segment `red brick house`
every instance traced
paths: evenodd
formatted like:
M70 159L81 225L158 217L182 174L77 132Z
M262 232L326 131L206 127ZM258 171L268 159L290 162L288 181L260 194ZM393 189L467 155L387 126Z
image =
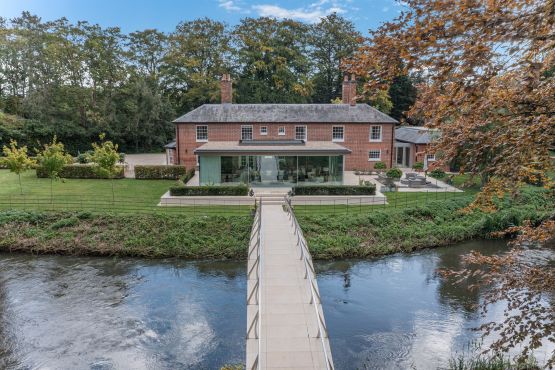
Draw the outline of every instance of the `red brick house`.
M411 168L415 163L419 162L423 163L425 169L432 169L435 167L436 159L435 153L431 150L432 141L440 139L440 131L434 130L423 127L409 126L402 126L395 129L395 166L400 167ZM449 172L449 166L443 166L442 169Z
M173 163L198 168L201 184L238 183L242 182L254 185L264 185L324 183L343 183L343 170L372 169L375 162L383 160L389 168L394 161L394 136L395 120L366 104L355 104L356 84L353 78L344 80L342 104L232 104L232 83L229 75L224 75L221 82L222 104L205 104L176 119L176 134L175 149L168 147L168 158L172 157Z

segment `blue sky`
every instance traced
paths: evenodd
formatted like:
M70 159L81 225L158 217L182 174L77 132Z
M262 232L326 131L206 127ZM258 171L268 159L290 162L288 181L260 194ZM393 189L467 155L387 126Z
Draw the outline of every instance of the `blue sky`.
M84 20L104 26L120 26L125 33L148 28L156 28L163 31L172 31L178 22L203 17L208 17L226 22L232 25L244 16L273 16L278 18L287 17L310 23L315 22L321 17L334 11L353 21L359 30L365 34L368 29L376 28L380 23L393 19L404 6L396 0L180 0L12 0L0 0L0 17L11 18L18 15L25 9L47 20L57 19L64 16L71 21Z

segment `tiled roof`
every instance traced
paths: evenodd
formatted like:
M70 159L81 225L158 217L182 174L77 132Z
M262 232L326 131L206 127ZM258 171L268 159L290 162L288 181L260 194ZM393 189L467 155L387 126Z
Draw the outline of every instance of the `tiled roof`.
M427 128L421 127L398 127L395 131L395 139L399 141L410 143L419 144L429 144L434 140L438 139L440 135L439 131L435 130L431 130Z
M295 123L396 123L397 121L367 104L358 104L354 106L347 104L205 104L176 119L173 123L221 123L225 122L236 123L246 122L251 123L266 123L275 122L286 123L290 122Z

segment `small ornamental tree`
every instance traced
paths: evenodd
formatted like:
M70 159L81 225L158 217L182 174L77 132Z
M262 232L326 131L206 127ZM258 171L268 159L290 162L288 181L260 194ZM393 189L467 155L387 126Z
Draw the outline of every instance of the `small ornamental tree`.
M53 199L53 181L59 179L59 175L66 164L71 164L73 160L72 156L66 153L62 142L57 142L57 137L54 136L51 143L44 145L42 150L37 155L37 161L39 165L47 175L50 180L50 187L51 203Z
M424 166L424 163L422 162L415 162L412 167L412 169L419 172L423 170Z
M398 168L395 167L390 169L386 172L387 177L390 178L394 179L398 179L402 177L402 171Z
M101 141L101 144L94 143L92 144L93 152L90 157L94 167L95 172L101 177L109 178L111 182L112 198L113 203L115 201L114 184L114 178L118 173L117 163L120 161L120 155L118 152L118 145L113 143L112 141L105 141L105 135L103 132L99 137Z
M384 162L380 161L374 163L374 169L381 172L381 171L386 169L386 164Z
M21 179L21 173L26 171L31 168L35 164L34 160L30 159L28 155L28 151L26 146L23 146L20 148L17 147L17 142L11 139L9 147L3 145L3 150L4 158L0 158L0 162L6 166L11 172L17 174L19 182L20 188L20 193L23 194L23 191Z

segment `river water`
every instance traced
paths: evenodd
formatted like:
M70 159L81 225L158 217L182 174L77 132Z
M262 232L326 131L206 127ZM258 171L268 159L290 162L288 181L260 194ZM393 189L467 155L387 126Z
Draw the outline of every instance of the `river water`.
M246 315L246 262L183 262L175 260L153 260L14 255L0 254L0 369L219 369L223 364L244 364ZM432 369L445 367L452 356L464 350L478 335L470 329L484 321L472 306L480 300L480 293L471 293L463 287L454 287L436 275L437 268L457 267L460 255L474 249L487 253L497 253L506 248L503 242L479 241L407 255L396 255L364 261L316 262L318 278L336 369ZM502 314L502 306L492 309L489 319L498 319Z

